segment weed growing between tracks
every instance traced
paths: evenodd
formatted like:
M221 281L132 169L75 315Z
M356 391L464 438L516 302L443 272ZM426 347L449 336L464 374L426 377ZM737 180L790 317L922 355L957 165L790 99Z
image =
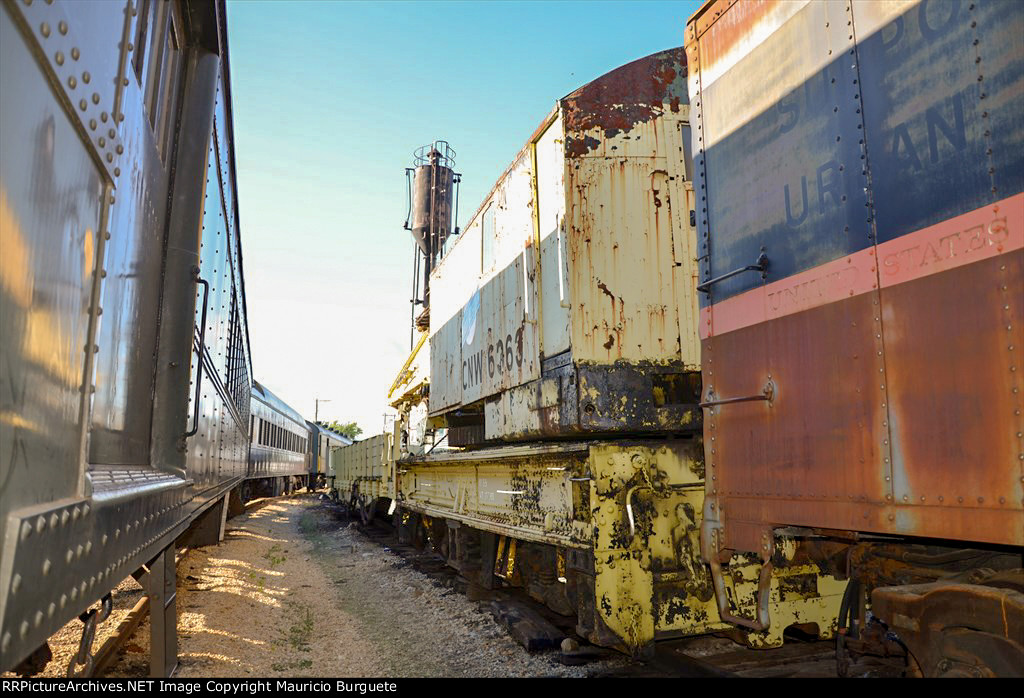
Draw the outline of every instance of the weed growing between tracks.
M278 630L279 637L273 641L274 645L280 648L288 648L294 652L305 653L311 653L311 642L315 625L313 609L305 604L291 601L286 601L285 606L289 616L297 619L293 625L286 630ZM310 657L282 662L274 662L271 667L275 671L286 671L292 669L301 669L308 670L313 668L313 661Z

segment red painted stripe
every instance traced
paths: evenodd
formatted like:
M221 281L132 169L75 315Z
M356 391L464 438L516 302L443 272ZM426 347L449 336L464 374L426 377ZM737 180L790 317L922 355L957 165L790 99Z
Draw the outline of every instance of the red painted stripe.
M701 339L717 335L820 306L869 291L877 286L877 275L873 247L844 257L727 299L701 310Z
M882 270L877 268L874 248L869 248L727 299L700 311L700 338L704 339L834 302L876 289L880 281L883 288L910 281L1024 248L1024 192L884 243L877 248Z
M880 282L883 288L949 270L963 265L997 256L1005 252L1024 248L1024 192L996 203L950 219L911 234L878 245L878 257L881 262Z

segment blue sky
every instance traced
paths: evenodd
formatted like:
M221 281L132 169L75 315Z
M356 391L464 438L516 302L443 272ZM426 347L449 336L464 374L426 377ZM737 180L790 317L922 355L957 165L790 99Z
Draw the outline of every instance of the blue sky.
M447 139L457 152L456 168L463 176L458 222L462 226L557 99L621 64L682 43L686 19L698 8L699 2L396 2L228 0L227 6L240 208L254 376L311 420L316 397L331 400L320 405L320 418L359 422L366 435L381 432L387 389L408 353L413 242L402 226L406 212L405 168L411 164L413 149L435 139Z

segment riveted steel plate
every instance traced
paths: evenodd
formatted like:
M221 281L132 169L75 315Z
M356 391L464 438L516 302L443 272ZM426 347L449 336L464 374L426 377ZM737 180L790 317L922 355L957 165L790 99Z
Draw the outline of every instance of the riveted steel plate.
M132 16L131 0L80 0L73 2L22 2L8 3L19 16L34 41L36 53L42 58L56 90L112 184L116 184L124 148L119 128L123 118L121 103L127 51L125 45ZM110 30L111 26L124 28L119 32Z

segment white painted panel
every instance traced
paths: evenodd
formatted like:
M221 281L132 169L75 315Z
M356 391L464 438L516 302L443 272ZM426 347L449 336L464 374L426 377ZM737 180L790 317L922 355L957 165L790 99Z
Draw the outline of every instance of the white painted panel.
M429 413L434 414L461 402L462 396L461 364L462 360L461 345L461 313L456 313L430 337L430 378Z
M536 148L538 195L538 211L541 257L541 280L542 354L546 357L554 356L569 349L569 293L564 226L565 204L564 180L565 176L564 143L560 115L538 140Z
M537 333L537 292L535 278L535 258L531 248L526 248L512 263L483 286L480 292L479 307L474 314L473 303L464 308L461 375L462 403L469 404L500 391L539 377L539 351Z
M494 237L492 241L492 264L483 270L483 280L487 281L510 265L533 238L533 204L531 174L531 158L529 149L525 149L519 153L516 161L496 187L491 198L494 215ZM481 211L481 217L487 207Z
M478 290L480 277L481 229L479 220L474 220L458 237L438 266L433 271L430 282L430 324L432 332L435 332L456 315L472 294Z

